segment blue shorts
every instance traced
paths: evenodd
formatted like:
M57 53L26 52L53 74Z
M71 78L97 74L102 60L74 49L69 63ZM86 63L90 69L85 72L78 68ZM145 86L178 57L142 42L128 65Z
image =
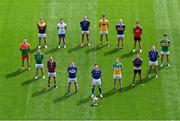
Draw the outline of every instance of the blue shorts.
M58 34L59 38L63 38L64 39L65 38L65 34Z

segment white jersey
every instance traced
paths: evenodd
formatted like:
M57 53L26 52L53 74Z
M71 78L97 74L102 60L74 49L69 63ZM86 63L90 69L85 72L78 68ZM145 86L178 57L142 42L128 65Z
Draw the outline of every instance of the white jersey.
M66 32L65 28L66 28L67 25L64 23L58 23L57 26L58 30L58 34L65 34Z

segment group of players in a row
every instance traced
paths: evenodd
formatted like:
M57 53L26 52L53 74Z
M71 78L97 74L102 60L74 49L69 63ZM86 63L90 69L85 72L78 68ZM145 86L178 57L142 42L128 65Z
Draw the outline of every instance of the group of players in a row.
M42 74L42 78L45 78L44 73L44 66L43 62L44 56L40 49L41 47L41 40L43 37L45 44L45 48L47 48L46 41L46 30L47 26L43 19L40 19L40 23L39 21L38 26L39 34L38 32L39 42L39 48L35 54L35 58L36 64L35 62L36 74L35 79L38 79L38 72L40 68ZM100 93L100 97L102 98L101 81L101 71L98 65L99 64L95 64L93 69L91 73L92 75L92 95L90 96L94 97L94 90L96 85L97 85ZM123 67L121 62L120 62L119 58L116 58L114 63L112 67L113 67L114 92L116 89L116 81L119 80L120 86L120 91L122 91L122 71ZM150 50L148 54L149 58L149 75L147 76L151 77L151 71L153 66L155 66L156 72L156 78L158 78L158 61L159 53L156 49L154 45L153 45L151 50ZM163 65L163 59L165 55L167 58L167 63L168 67L170 67L169 60L169 51L170 41L168 38L167 34L164 34L163 37L160 42L161 48L161 68ZM74 83L76 89L76 93L78 93L78 87L76 74L77 72L77 67L76 67L74 62L71 62L70 66L67 68L68 74L69 72L68 81L68 94L70 94L70 89L71 83ZM27 39L24 39L20 46L22 62L22 71L24 68L24 60L27 59L28 66L28 70L30 70L30 45L27 41ZM54 87L58 88L57 87L56 76L56 62L51 55L47 63L48 73L48 88L50 88L50 79L53 78L54 80ZM142 65L143 61L140 57L139 53L137 53L135 58L133 60L133 65L134 73L132 86L136 85L135 84L135 80L137 72L138 73L140 78L140 82L143 83L142 76L141 78ZM102 38L104 34L106 37L107 46L109 46L108 41L108 31L109 21L107 20L105 15L103 15L101 20L99 22L101 41L100 46L102 46ZM85 16L84 18L80 23L82 30L82 37L81 48L84 44L84 36L86 35L88 43L88 46L90 46L89 37L89 29L90 23ZM66 29L66 25L63 21L63 19L61 19L57 26L59 39L58 48L61 48L60 43L61 39L63 40L64 48L66 48L65 37ZM138 22L136 22L136 26L133 30L134 36L134 48L133 52L135 52L136 43L137 41L139 42L140 52L142 52L141 46L140 41L141 43L142 26L141 28ZM119 20L120 23L116 25L118 43L117 46L118 48L119 46L120 41L122 41L122 47L124 47L124 36L125 26L122 22L122 19Z

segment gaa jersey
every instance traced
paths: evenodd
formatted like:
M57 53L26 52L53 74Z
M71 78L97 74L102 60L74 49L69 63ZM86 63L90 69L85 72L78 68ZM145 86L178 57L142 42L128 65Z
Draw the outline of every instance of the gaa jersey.
M69 66L67 70L69 74L69 78L76 78L77 68L76 66Z
M113 66L113 73L114 75L118 75L122 73L123 72L121 72L123 67L121 63L114 63Z
M139 26L138 26L134 28L133 29L134 38L141 38L142 30L143 29Z
M36 63L37 64L43 64L43 60L44 56L43 53L38 52L34 55Z
M108 30L109 22L107 19L103 20L102 18L100 21L99 19L99 26L101 31L107 31Z
M93 80L94 79L100 79L101 77L101 73L102 73L100 69L93 69L91 73L92 73Z
M133 61L134 69L137 70L141 70L141 68L143 61L141 58L134 58Z
M59 23L57 24L58 34L65 34L66 32L66 27L67 27L66 23Z
M40 21L37 25L39 33L42 34L46 33L47 26L45 22L41 23Z
M19 46L21 53L21 55L28 55L30 51L30 44L28 43L21 43Z
M156 62L158 59L158 51L156 50L150 50L149 53L149 60L152 62Z
M169 50L169 46L163 46L161 45L161 51L168 52ZM170 40L166 39L163 39L159 42L161 42L161 44L170 44Z
M81 29L83 31L89 31L90 21L86 20L82 20L80 23Z
M54 61L49 60L47 63L48 71L48 72L53 73L56 71L56 62Z
M123 24L117 24L115 28L116 28L118 36L119 35L124 35L125 25Z

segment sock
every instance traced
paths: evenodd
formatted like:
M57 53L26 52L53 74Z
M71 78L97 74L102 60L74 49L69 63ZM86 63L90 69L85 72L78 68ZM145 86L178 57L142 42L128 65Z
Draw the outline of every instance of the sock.
M99 87L98 85L99 93L102 94L102 90L100 85Z

